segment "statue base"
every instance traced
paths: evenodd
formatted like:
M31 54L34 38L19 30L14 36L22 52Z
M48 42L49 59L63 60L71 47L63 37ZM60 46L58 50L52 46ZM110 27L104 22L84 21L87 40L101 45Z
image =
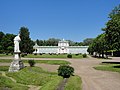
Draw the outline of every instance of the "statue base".
M15 53L14 58L14 59L11 63L10 67L9 68L9 72L14 72L18 71L23 68L24 68L24 65L21 59L20 58L20 53Z

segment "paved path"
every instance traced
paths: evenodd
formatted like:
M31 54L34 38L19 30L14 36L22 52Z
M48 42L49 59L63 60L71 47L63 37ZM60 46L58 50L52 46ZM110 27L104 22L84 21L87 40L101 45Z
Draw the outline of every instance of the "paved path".
M70 61L71 63L71 67L72 65L75 69L75 74L80 76L82 79L82 83L83 81L82 86L83 90L120 90L120 73L114 72L104 71L96 70L92 67L99 65L102 61L119 61L120 63L120 58L114 58L111 60L105 60L97 59L90 57L89 58L81 59L57 59L41 58L43 59L37 58L38 59L33 58L36 60L63 60ZM44 68L52 71L57 70L58 66L48 66L48 67L47 69L47 65L42 64L42 66L41 64L37 64L37 66L40 66L44 67Z

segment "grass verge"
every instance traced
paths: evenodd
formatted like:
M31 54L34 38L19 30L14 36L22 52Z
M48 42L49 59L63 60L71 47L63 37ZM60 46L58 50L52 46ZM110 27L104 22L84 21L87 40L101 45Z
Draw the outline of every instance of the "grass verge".
M58 84L64 79L61 77L55 77L55 78L43 86L40 90L56 90L58 86Z
M7 54L9 55L4 54L0 54L0 58L1 57L13 56L12 54Z
M31 85L42 86L48 82L52 80L54 79L52 78L59 77L58 75L57 77L57 74L49 72L43 71L41 68L37 67L31 67L33 68L29 67L27 67L23 69L18 72L11 73L7 73L7 76L14 78L18 83L21 83L27 85Z
M70 62L62 60L35 60L35 63L42 63L46 64L59 65L63 65L70 64ZM0 59L0 62L3 63L11 63L13 61L10 59ZM28 63L28 60L21 60L25 63Z
M39 55L29 54L28 55L24 57L29 58L67 58L67 55L69 54L59 54L57 55L58 54L55 55L51 54L53 55L47 54L43 54L41 55L37 54ZM72 54L72 58L82 58L84 57L80 54L76 55L77 54Z
M42 70L42 68L38 67L27 67L23 69L18 72L11 72L6 72L6 75L9 77L11 77L16 80L16 83L11 80L11 79L4 76L2 76L1 72L0 75L0 90L3 90L7 88L7 90L28 90L28 87L25 85L30 85L41 86L40 90L56 90L59 84L63 79L62 77L58 76L58 74L54 72L50 72ZM76 76L71 76L68 81L65 87L65 90L81 90L81 82L82 82L80 77ZM4 66L0 66L0 71L6 71L6 70L8 71L8 69L9 67Z
M63 90L82 90L81 84L82 84L81 78L78 76L71 76L68 80L68 81L65 86L65 89Z
M0 66L0 71L8 71L9 67L10 66Z
M14 82L8 78L5 77L0 75L0 90L28 90L28 87L26 86L24 86Z
M95 69L99 70L108 71L119 72L120 74L120 64L102 64L93 68L95 68Z

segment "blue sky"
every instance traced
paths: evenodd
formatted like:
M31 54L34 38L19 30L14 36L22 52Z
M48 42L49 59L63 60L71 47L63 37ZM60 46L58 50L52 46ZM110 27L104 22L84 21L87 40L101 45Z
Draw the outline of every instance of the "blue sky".
M102 33L101 28L105 27L105 24L108 20L108 15L114 7L120 4L120 0L0 0L0 31L2 31L5 33L9 33L18 34L20 27L24 26L28 28L30 32L30 37L32 40L41 39L45 39L45 40L49 38L57 38L62 39L62 38L71 40L79 42L82 41L87 38L95 38L97 35Z

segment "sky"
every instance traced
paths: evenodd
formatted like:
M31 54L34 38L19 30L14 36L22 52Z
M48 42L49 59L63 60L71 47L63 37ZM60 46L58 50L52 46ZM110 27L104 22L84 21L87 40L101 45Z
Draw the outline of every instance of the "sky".
M114 8L114 7L119 5L120 4L120 0L0 0L0 31L5 32L3 33L8 33L17 35L19 32L21 27L23 27L23 26L28 28L30 33L30 38L33 40L39 39L40 40L46 40L50 38L55 38L69 40L80 42L87 38L95 38L95 37L104 32L100 29L103 28L104 28L107 21L109 20L108 15Z

